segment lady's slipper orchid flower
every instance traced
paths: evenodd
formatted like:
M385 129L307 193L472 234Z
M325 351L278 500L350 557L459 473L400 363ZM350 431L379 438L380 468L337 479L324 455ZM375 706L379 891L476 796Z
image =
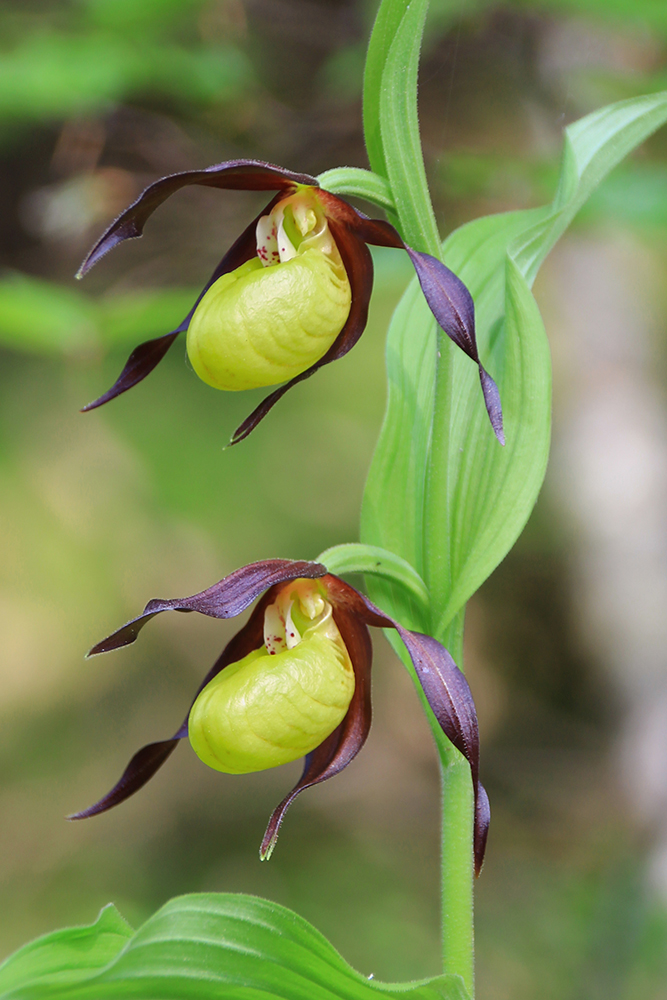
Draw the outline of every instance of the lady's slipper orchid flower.
M141 236L146 221L158 206L181 187L193 185L230 189L279 191L262 213L249 225L219 263L190 312L174 331L141 344L133 351L114 386L83 410L94 409L139 383L159 363L179 333L187 331L187 350L195 372L207 383L220 389L235 390L282 384L267 397L233 434L232 444L245 438L289 388L313 374L320 367L344 356L355 345L366 325L373 278L372 260L366 244L404 248L410 256L429 307L443 330L478 366L487 411L498 439L504 443L500 402L496 384L481 364L476 343L473 300L464 284L438 259L408 247L390 223L366 218L344 200L320 187L316 178L256 160L232 160L206 168L169 175L150 185L95 244L77 274L81 278L103 255L124 240Z
M481 870L489 821L488 799L479 779L479 744L476 712L468 684L445 648L431 637L407 630L321 564L301 561L267 560L243 567L201 593L182 599L149 601L143 613L92 648L90 655L109 651L133 643L144 624L162 611L196 612L222 620L238 615L263 594L245 626L230 641L201 684L184 721L172 738L145 746L135 754L116 786L95 805L70 817L77 820L101 813L125 800L145 784L173 752L179 741L188 736L197 755L209 766L228 773L244 773L270 768L305 756L302 778L273 812L259 853L263 860L271 856L286 809L302 790L330 778L347 766L363 746L371 725L370 677L372 650L368 626L396 629L405 644L431 709L445 734L469 762L475 796L474 860L477 873Z

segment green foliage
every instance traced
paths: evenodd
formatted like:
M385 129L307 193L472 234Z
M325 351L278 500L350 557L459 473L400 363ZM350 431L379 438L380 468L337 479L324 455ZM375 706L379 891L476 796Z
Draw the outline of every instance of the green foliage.
M249 64L240 50L230 46L191 51L178 45L156 45L146 39L136 40L91 32L74 36L54 33L34 35L13 50L4 54L0 68L0 120L56 119L64 116L105 109L110 102L130 98L140 93L149 95L164 94L179 101L190 99L198 101L224 100L239 94L253 79Z
M196 299L196 290L175 289L125 293L95 300L78 290L30 276L14 273L0 280L0 343L15 350L33 353L74 353L93 350L102 346L135 346L137 341L160 335L174 328Z
M203 41L191 28L194 13L203 6L202 0L171 0L167 2L135 3L127 1L88 0L51 10L53 23L32 21L26 13L5 11L3 20L22 25L14 45L6 44L0 62L0 125L8 136L29 122L58 120L72 115L107 111L113 102L144 96L166 99L179 105L187 101L206 104L238 98L253 84L254 76L248 57L233 40L215 39Z
M509 550L529 517L546 471L550 426L550 353L536 304L529 290L542 261L603 177L625 156L667 120L667 93L622 102L594 113L567 128L559 187L551 207L481 218L459 229L443 243L444 260L467 283L476 302L479 351L498 381L506 419L507 448L497 446L486 420L473 365L461 354L446 359L454 367L449 382L452 387L446 424L435 424L437 447L443 450L435 458L446 469L445 492L437 497L439 538L447 540L433 552L433 523L424 520L429 490L433 490L434 456L431 438L435 421L444 415L434 413L435 327L415 284L406 293L392 322L387 345L389 393L387 413L364 495L362 539L401 554L442 598L432 608L432 632L440 638L469 598ZM377 601L399 616L406 613L405 597L396 601L395 592L382 581L369 580L369 588Z
M250 896L227 894L201 894L174 898L146 922L134 935L112 906L104 909L94 925L55 932L24 947L0 966L0 999L7 1000L118 1000L122 997L138 1000L206 1000L252 998L295 1000L368 1000L379 996L417 1000L469 1000L458 976L442 976L422 983L386 984L369 980L352 969L321 934L298 915L276 904Z
M95 974L115 958L133 936L133 931L111 903L103 908L95 922L90 926L70 928L56 931L27 944L3 963L0 967L0 996L28 996L30 991L35 990L34 996L41 995L57 996L60 992ZM47 991L40 995L39 990Z
M369 160L374 170L388 178L402 234L405 240L416 249L437 253L439 238L426 178L418 123L416 93L421 41L429 0L414 0L406 6L402 0L381 5L370 42L364 86L364 123Z

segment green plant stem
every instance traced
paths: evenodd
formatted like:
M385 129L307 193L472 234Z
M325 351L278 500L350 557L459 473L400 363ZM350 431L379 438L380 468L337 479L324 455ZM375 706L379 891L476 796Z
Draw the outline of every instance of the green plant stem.
M421 40L429 0L382 0L369 46L364 89L364 125L371 169L388 179L402 237L416 249L440 256L441 246L425 172L418 121L417 86ZM442 777L442 921L444 973L460 974L472 998L474 987L473 874L473 792L469 764L447 740L420 691L439 754ZM427 475L424 528L425 582L430 589L432 622L439 621L449 596L449 542L444 526L450 519L442 517L442 505L448 502L449 435L452 370L451 346L443 332L439 330L437 367L431 454ZM463 610L437 638L444 642L458 665L462 665ZM433 573L435 565L441 570L443 558L448 563L444 575Z
M470 767L464 757L440 732L436 744L440 761L442 789L441 868L442 890L441 907L443 954L443 972L459 974L463 979L470 996L474 998L474 902L473 893L474 873L473 850L474 798ZM462 663L464 611L460 611L442 638L458 665Z

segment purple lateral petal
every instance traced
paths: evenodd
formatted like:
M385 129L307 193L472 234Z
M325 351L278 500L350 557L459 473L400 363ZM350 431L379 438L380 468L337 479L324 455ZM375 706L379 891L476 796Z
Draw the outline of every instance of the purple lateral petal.
M143 343L133 350L116 382L103 395L81 408L81 412L88 412L101 406L125 392L143 380L158 365L169 349L180 332L184 329L183 323L189 322L192 312L175 331Z
M478 786L475 810L475 833L474 840L475 870L477 875L479 875L483 866L490 822L490 808L488 796L481 782Z
M350 312L344 327L332 345L323 357L309 368L269 394L235 431L229 445L234 445L245 439L256 427L288 390L311 376L323 366L341 358L357 343L366 326L373 281L373 261L367 246L345 227L330 218L329 225L337 245L350 282L352 297Z
M478 365L480 378L486 407L493 430L501 445L505 444L500 398L496 384L481 364L476 343L474 305L471 295L462 281L440 261L428 254L418 252L406 247L415 268L422 290L430 308L438 323L451 340Z
M111 388L96 400L81 409L83 413L96 408L125 392L147 377L162 359L180 332L184 332L188 327L195 310L204 295L215 281L224 274L229 273L256 255L256 226L261 215L271 210L280 196L276 196L269 204L249 225L224 256L201 291L189 313L174 331L139 345L131 354L119 377Z
M123 647L135 641L139 632L148 621L163 611L197 612L210 617L225 619L238 615L266 590L276 584L303 577L313 579L324 576L327 572L324 566L311 562L273 559L257 562L240 568L206 590L189 597L164 600L156 599L149 601L142 613L93 647L89 652L89 656Z
M499 391L497 385L494 380L480 363L479 368L479 374L486 407L492 427L500 444L504 445L506 444L503 426L503 417Z
M178 744L181 736L177 734L172 739L147 745L137 752L132 758L119 781L106 795L93 805L81 811L67 816L68 820L78 820L88 818L106 811L117 805L128 798L145 785L148 781L166 761Z
M159 205L183 186L195 185L226 189L249 190L289 190L300 184L317 186L317 180L309 175L295 173L262 161L241 159L229 161L201 170L188 171L166 176L148 186L134 203L117 218L93 247L80 267L77 277L82 277L108 252L124 240L140 237L146 221Z
M480 802L479 759L479 739L477 717L473 698L467 681L444 646L430 636L407 630L394 621L394 625L407 649L420 682L433 713L446 736L470 764L475 799L474 850L476 875L481 870L488 827L488 799L483 791L483 802Z
M355 671L355 690L347 713L342 723L324 742L306 757L302 778L273 812L260 848L260 860L268 860L275 846L283 819L287 810L296 797L305 789L333 777L345 768L363 747L371 726L371 692L370 683L372 659L372 647L368 630L359 620L356 614L343 607L334 607L334 618L343 638Z
M181 726L171 739L147 745L138 751L132 758L116 785L102 798L91 807L66 817L71 820L88 818L106 811L124 801L145 785L148 781L166 761L180 741L188 735L188 722L190 711L197 697L208 683L225 667L240 660L248 653L262 645L263 637L264 612L267 604L273 599L273 594L269 591L257 605L245 626L232 638L198 687L187 714Z
M441 328L459 348L478 365L485 404L494 433L501 444L505 445L500 398L496 384L481 364L476 341L474 303L466 285L438 259L429 254L414 250L404 242L393 226L381 220L369 219L355 212L346 216L347 225L369 244L405 249L409 254L428 305ZM334 210L344 212L336 206Z
M483 859L489 816L488 800L479 782L479 739L477 717L473 698L467 681L444 646L432 637L405 629L395 620L380 610L363 595L336 577L328 576L325 582L335 608L348 607L369 625L394 628L399 634L407 649L420 682L430 706L444 733L469 762L475 797L475 820L474 843L475 869L478 875Z

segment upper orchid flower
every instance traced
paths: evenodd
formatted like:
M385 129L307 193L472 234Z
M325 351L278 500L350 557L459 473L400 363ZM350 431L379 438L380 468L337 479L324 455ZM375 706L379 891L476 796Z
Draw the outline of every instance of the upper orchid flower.
M232 160L206 168L169 175L150 185L101 237L82 264L77 277L81 277L106 253L123 240L141 236L146 221L155 209L174 192L187 185L279 192L222 258L188 315L174 330L135 348L113 387L83 410L98 407L138 383L159 363L179 333L187 330L187 350L194 369L205 382L218 388L233 390L282 384L263 401L234 433L232 444L245 438L287 390L330 362L341 358L355 345L366 325L373 275L372 259L366 244L403 248L409 253L429 307L446 334L478 364L486 407L497 438L503 443L502 417L497 385L481 365L476 344L473 301L465 285L436 258L408 247L390 223L366 218L341 198L319 187L317 178L255 160Z
M476 712L468 684L445 648L431 637L407 630L319 563L268 559L241 568L201 593L183 599L151 600L141 614L92 648L90 656L133 643L143 625L163 610L193 611L224 620L237 615L263 594L245 626L230 641L201 684L184 721L172 738L145 746L135 754L116 786L95 805L70 817L77 820L106 811L139 790L164 763L181 739L188 736L197 755L209 766L228 773L245 773L273 767L306 756L302 778L273 812L259 853L263 860L271 855L286 809L302 790L331 777L348 765L365 743L371 724L370 676L372 653L368 625L396 629L405 644L430 707L445 734L470 763L475 799L474 861L477 873L482 865L489 820L488 798L478 778L479 746Z

